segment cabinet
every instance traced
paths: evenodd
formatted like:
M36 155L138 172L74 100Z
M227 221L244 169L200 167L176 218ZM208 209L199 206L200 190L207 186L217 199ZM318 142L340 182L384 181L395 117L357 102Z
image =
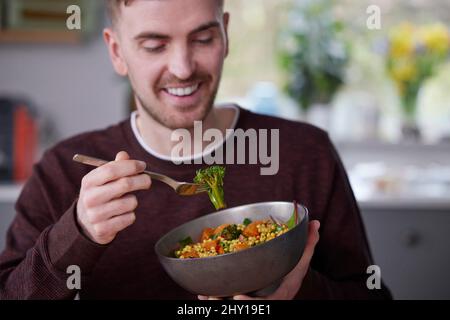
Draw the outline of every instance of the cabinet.
M381 204L377 207L365 208L362 204L362 214L372 252L375 262L381 269L381 276L383 280L390 289L395 299L450 299L450 236L450 206L431 209L420 209L407 205L393 207L389 208Z
M359 202L365 227L375 263L380 266L382 278L391 290L395 299L450 299L450 215L450 144L434 145L410 144L387 145L378 143L366 143L356 144L344 143L337 145L351 179L353 189Z

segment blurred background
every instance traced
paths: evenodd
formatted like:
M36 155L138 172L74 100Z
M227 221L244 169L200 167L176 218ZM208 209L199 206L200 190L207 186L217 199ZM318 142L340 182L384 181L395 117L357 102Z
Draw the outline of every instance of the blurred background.
M450 2L446 0L358 0L228 0L225 7L231 14L230 31L230 54L226 61L222 83L218 96L218 102L237 102L244 108L297 121L306 121L327 130L341 154L360 207L376 264L381 267L381 275L397 299L450 299L450 185ZM14 215L13 205L33 165L44 150L60 140L78 133L103 127L121 120L128 115L132 107L130 88L127 81L114 74L100 31L105 24L103 1L67 0L0 0L0 251L4 246L5 233ZM82 16L81 31L66 29L67 8L72 4L80 5Z

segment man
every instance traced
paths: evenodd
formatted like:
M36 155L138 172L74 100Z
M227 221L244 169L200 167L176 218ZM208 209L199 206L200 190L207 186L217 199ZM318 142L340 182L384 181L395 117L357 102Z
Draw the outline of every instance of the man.
M197 160L213 152L224 152L225 138L200 154L183 152L177 159L171 154L176 142L170 140L173 130L182 128L192 133L192 144L196 143L194 121L202 121L202 130L214 129L226 135L227 129L258 129L279 130L279 169L276 175L261 175L260 164L244 164L226 163L225 196L229 207L256 202L275 200L291 201L297 199L309 208L311 217L307 245L300 262L268 299L321 298L328 299L359 298L389 298L388 289L368 290L366 269L372 262L358 209L341 163L325 132L307 125L254 114L235 106L213 107L228 46L227 30L229 18L220 0L187 0L140 1L109 0L107 4L112 20L112 27L104 30L104 36L114 68L118 74L128 77L134 91L138 111L125 121L100 131L86 133L62 142L47 152L36 166L16 205L17 215L8 232L6 249L0 257L0 298L5 299L73 299L78 292L81 299L109 298L188 299L198 298L176 285L162 269L153 250L154 243L165 233L176 226L212 211L212 207L206 194L190 197L179 197L173 190L142 173L146 167L181 181L192 181L195 171L206 164L176 164L174 160ZM114 160L94 170L70 160L76 152ZM69 266L78 266L82 277L81 289L75 290L67 284ZM241 294L236 299L251 299Z

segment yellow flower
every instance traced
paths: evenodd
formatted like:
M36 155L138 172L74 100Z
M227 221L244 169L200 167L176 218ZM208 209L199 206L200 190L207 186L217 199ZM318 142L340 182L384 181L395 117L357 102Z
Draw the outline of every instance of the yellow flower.
M399 82L407 82L413 80L417 75L417 71L416 64L414 60L409 58L404 58L402 59L398 59L392 62L392 65L390 69L390 72L395 80Z
M394 58L409 56L414 52L414 28L411 24L407 23L403 23L392 29L389 35L390 43L390 55Z
M420 41L431 51L443 55L447 53L450 47L450 37L449 32L447 28L444 24L440 23L435 23L430 25L420 28L418 33Z

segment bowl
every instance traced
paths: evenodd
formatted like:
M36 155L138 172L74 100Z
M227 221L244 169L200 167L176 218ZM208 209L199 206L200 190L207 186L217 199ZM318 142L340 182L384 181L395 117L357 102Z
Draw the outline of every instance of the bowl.
M187 259L179 259L170 256L180 240L190 236L194 242L198 240L203 229L207 227L215 227L224 223L241 223L246 217L254 221L268 218L270 214L278 221L286 222L291 216L294 211L294 204L290 202L276 202L264 202L251 204L225 209L190 221L172 230L159 239L155 246L155 251L163 267L170 277L183 288L194 294L218 297L228 297L238 294L247 294L255 296L264 296L269 294L277 288L282 278L294 268L302 255L306 243L308 228L308 210L303 206L298 204L298 218L297 225L287 232L265 243L240 251L211 257Z

